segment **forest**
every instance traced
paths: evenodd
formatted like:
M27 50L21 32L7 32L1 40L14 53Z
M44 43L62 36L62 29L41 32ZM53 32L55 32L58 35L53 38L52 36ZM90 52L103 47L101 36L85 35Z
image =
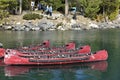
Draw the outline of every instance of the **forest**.
M63 13L64 15L66 10L67 9L69 11L71 7L76 7L77 11L78 12L82 13L80 14L88 18L90 18L94 20L94 19L98 19L100 20L104 18L105 19L113 20L116 19L116 18L120 12L119 13L120 7L120 0L34 0L36 2L36 7L37 5L37 3L45 4L50 5L52 5L54 11L59 11ZM0 20L2 20L2 19L7 17L11 14L14 14L14 12L16 9L19 10L21 6L22 11L25 10L31 10L30 2L33 1L33 0L0 0ZM68 9L66 7L68 3L69 8L68 6Z

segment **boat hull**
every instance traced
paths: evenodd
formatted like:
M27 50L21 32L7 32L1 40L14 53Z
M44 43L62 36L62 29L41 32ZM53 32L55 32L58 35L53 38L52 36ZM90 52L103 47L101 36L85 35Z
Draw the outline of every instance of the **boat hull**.
M5 49L1 48L0 49L0 58L3 58L4 57Z
M44 55L44 59L43 57L38 59L34 58L27 58L21 57L17 55L11 54L6 54L4 59L4 63L8 65L52 65L61 64L65 64L80 63L89 62L100 61L107 60L108 56L108 54L106 50L99 50L101 51L97 51L97 52L93 54L88 54L80 56L82 55L78 55L76 57L74 53L74 55L69 54L68 53L69 57L58 57L60 58L56 57L52 57L54 56L48 58L48 57L49 56L45 56ZM46 57L47 57L46 59L45 57ZM70 57L71 56L73 57Z

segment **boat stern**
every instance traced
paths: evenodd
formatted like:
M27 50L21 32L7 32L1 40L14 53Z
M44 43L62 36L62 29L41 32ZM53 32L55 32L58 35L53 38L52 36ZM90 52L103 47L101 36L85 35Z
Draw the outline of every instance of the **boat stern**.
M99 51L98 51L92 54L90 58L90 60L95 61L101 61L109 59L108 58L108 52L105 50L101 50Z
M7 48L4 58L4 63L7 65L13 65L24 64L28 62L28 59L26 58L22 58L17 55L16 56L17 52L16 50L8 49Z
M5 49L4 48L0 48L0 58L3 58L4 57Z

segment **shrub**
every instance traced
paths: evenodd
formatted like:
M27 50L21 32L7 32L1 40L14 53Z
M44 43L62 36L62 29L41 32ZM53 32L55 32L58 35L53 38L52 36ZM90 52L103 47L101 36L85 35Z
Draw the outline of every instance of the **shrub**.
M29 14L25 14L23 17L23 19L28 20L29 20L42 19L43 17L44 16L34 13L27 13Z
M119 12L120 11L116 10L110 14L109 17L110 20L115 20L117 16L119 13Z

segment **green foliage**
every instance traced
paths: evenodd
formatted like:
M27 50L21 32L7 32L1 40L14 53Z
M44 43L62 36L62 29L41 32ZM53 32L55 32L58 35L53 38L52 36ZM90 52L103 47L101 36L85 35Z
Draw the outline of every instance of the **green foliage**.
M9 6L6 1L7 0L1 0L0 3L0 20L1 20L5 17L6 17L5 9Z
M30 8L30 2L29 1L31 0L23 0L22 7L23 10L29 10Z
M8 3L10 2L7 0L0 0L0 10L2 10L6 9L9 5Z
M4 18L9 16L9 13L6 11L0 10L0 19L2 20Z
M41 0L40 3L42 4L46 4L45 0Z
M61 0L48 0L50 1L50 5L52 5L54 10L56 10L62 6L61 2L62 4Z
M113 12L109 15L109 19L111 20L115 20L118 14L118 10L117 10Z
M47 5L52 5L53 9L53 10L57 10L63 7L64 3L61 3L64 1L60 0L41 0L40 3Z
M10 10L14 9L17 5L17 1L15 0L0 0L0 18L1 20L6 17L8 17L9 13L9 9Z
M9 1L8 5L9 4L8 8L10 9L8 10L14 10L18 4L17 0L7 0Z
M120 0L119 1L119 10L120 8Z
M79 7L83 7L82 8L84 12L84 14L87 18L88 17L92 19L97 18L100 13L101 15L102 13L103 17L107 17L111 20L115 19L118 14L118 12L120 5L120 0L79 0L77 1L81 4L80 5ZM101 17L102 19L102 16Z
M105 9L102 11L104 14L104 15L108 16L110 20L114 20L118 14L119 8L119 0L102 0L101 6L103 7L100 7Z
M98 12L99 12L100 8L100 5L101 1L99 0L79 0L80 3L83 8L85 16L93 19L94 18L96 17Z
M78 9L81 10L81 8L84 14L84 16L88 17L92 19L94 19L98 17L99 14L100 16L99 15L100 19L106 17L107 17L111 20L115 19L118 14L118 11L120 7L120 0L68 0L69 6L69 7L73 7L73 6L77 7L77 11ZM8 12L11 11L15 10L15 8L19 5L18 1L20 0L0 0L0 19L4 19L3 18L8 16ZM64 12L65 10L65 0L37 0L41 2L40 3L47 5L52 5L53 9L54 10L61 11L59 12ZM30 1L33 1L31 0L22 0L23 4L22 5L23 10L27 10L30 9Z
M22 17L24 18L22 19L29 20L42 19L43 17L44 16L34 13L28 13L30 14L26 14Z

